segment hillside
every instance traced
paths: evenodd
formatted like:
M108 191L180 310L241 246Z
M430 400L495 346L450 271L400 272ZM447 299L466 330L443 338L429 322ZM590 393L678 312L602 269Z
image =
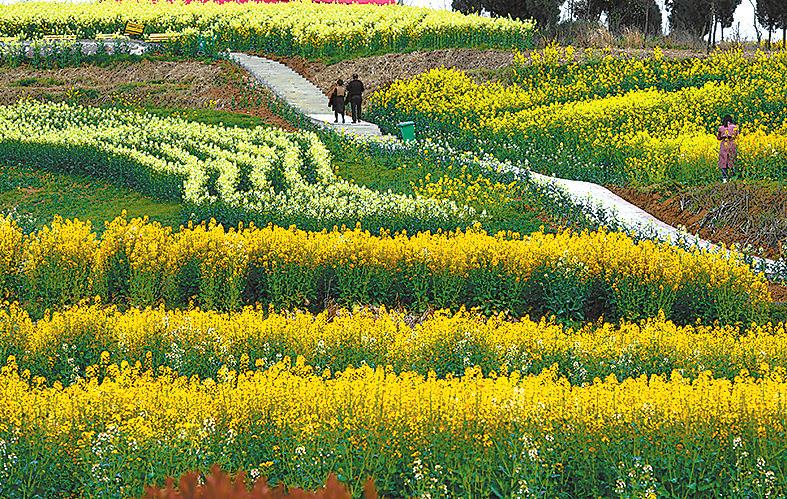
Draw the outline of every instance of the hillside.
M787 168L787 52L720 51L704 57L685 52L534 47L533 23L394 5L121 0L72 4L26 3L0 8L0 217L0 497L208 499L285 497L380 498L784 497L787 493L787 319L785 262L760 262L750 253L693 245L668 226L628 226L631 212L653 223L654 219L604 189L601 183L676 223L684 218L708 238L767 244L773 257L783 234L785 172ZM367 84L361 125L336 125L322 88L356 71ZM128 22L143 24L146 54L131 55L116 37L86 56L78 39L121 32ZM727 183L719 178L717 125L725 113L734 114L740 133L726 132L739 154ZM380 136L377 126L396 135L405 120L414 120L416 137ZM595 182L561 182L536 172ZM265 56L285 61L311 81Z

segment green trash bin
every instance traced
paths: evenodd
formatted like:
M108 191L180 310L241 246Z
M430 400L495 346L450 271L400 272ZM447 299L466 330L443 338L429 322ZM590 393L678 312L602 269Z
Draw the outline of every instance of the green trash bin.
M411 120L406 122L401 122L397 124L400 130L402 139L404 141L410 141L415 139L415 124Z

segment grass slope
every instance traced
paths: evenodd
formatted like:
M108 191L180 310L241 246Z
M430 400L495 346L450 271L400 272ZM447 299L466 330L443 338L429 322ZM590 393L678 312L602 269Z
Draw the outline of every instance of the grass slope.
M178 227L182 220L181 207L180 203L164 202L146 197L132 190L116 187L87 177L57 173L31 168L4 165L0 165L0 212L12 215L26 231L37 229L50 222L55 214L68 218L77 218L94 221L97 225L96 230L102 230L100 222L111 220L126 210L129 217L139 217L146 216L165 225Z
M127 108L166 117L173 116L200 123L248 128L260 126L279 126L291 130L293 126L277 116L268 108L269 94L265 88L253 84L246 73L224 61L214 62L164 58L150 59L144 58L138 61L125 60L57 69L34 68L28 65L9 69L0 79L0 103L11 104L21 99L33 99L45 101L61 101L90 106ZM51 179L57 175L29 170L26 174L29 179L4 191L1 209L6 212L16 211L16 218L30 218L24 224L30 228L43 225L53 213L90 219L97 223L112 217L127 208L130 215L145 215L146 211L133 209L140 202L123 195L109 196L98 203L104 210L98 211L89 209L93 204L81 202L85 195L76 200L73 185L89 185L92 181L86 178L43 183L47 186L41 191L36 177ZM338 176L375 190L414 195L414 185L422 185L428 174L434 179L451 173L428 161L403 160L364 154L344 141L328 141ZM468 201L478 210L486 210L491 216L490 224L484 224L489 231L512 229L522 232L532 232L545 224L543 216L527 204L527 195L516 194L509 202L489 206L457 198L460 203ZM181 221L173 207L160 221L176 225ZM158 209L151 206L151 218L157 219ZM24 165L33 168L38 165Z
M343 178L372 189L411 195L416 194L414 186L423 185L425 179L430 177L436 179L445 174L449 176L457 174L433 164L418 162L390 162L378 157L368 156L360 156L350 148L341 149L330 142L326 144L331 150L338 175ZM530 196L521 185L506 202L490 204L475 202L460 196L461 201L466 201L478 211L486 211L489 217L483 227L490 233L501 231L512 230L522 233L534 232L545 227L549 229L552 224L539 209L535 209L528 201Z

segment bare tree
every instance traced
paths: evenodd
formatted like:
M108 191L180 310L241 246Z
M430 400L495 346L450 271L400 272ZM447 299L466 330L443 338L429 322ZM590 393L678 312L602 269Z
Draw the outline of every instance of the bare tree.
M753 25L755 33L757 40L757 45L759 46L762 40L762 35L758 21L757 4L757 0L748 0L753 10Z
M720 38L722 42L724 39L724 28L731 28L734 22L734 18L735 12L742 0L715 0L714 11L716 17L716 21L720 27ZM714 37L714 45L715 43L715 35Z
M782 29L782 49L787 51L787 4L786 0L781 2L777 2L774 7L776 11L776 26Z

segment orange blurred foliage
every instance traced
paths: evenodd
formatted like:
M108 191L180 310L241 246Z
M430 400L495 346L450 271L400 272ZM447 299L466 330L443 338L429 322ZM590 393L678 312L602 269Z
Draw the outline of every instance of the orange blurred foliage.
M297 488L286 490L282 484L272 488L268 485L266 478L262 477L256 480L252 489L248 490L245 482L246 474L241 471L235 476L234 480L220 469L218 465L214 465L204 480L204 484L200 484L200 472L187 472L180 477L177 490L174 486L174 478L167 478L165 488L146 487L144 499L278 499L282 498L293 499L351 499L351 495L344 485L340 483L336 475L331 472L324 487L313 492ZM379 499L374 483L370 477L364 487L364 499Z

